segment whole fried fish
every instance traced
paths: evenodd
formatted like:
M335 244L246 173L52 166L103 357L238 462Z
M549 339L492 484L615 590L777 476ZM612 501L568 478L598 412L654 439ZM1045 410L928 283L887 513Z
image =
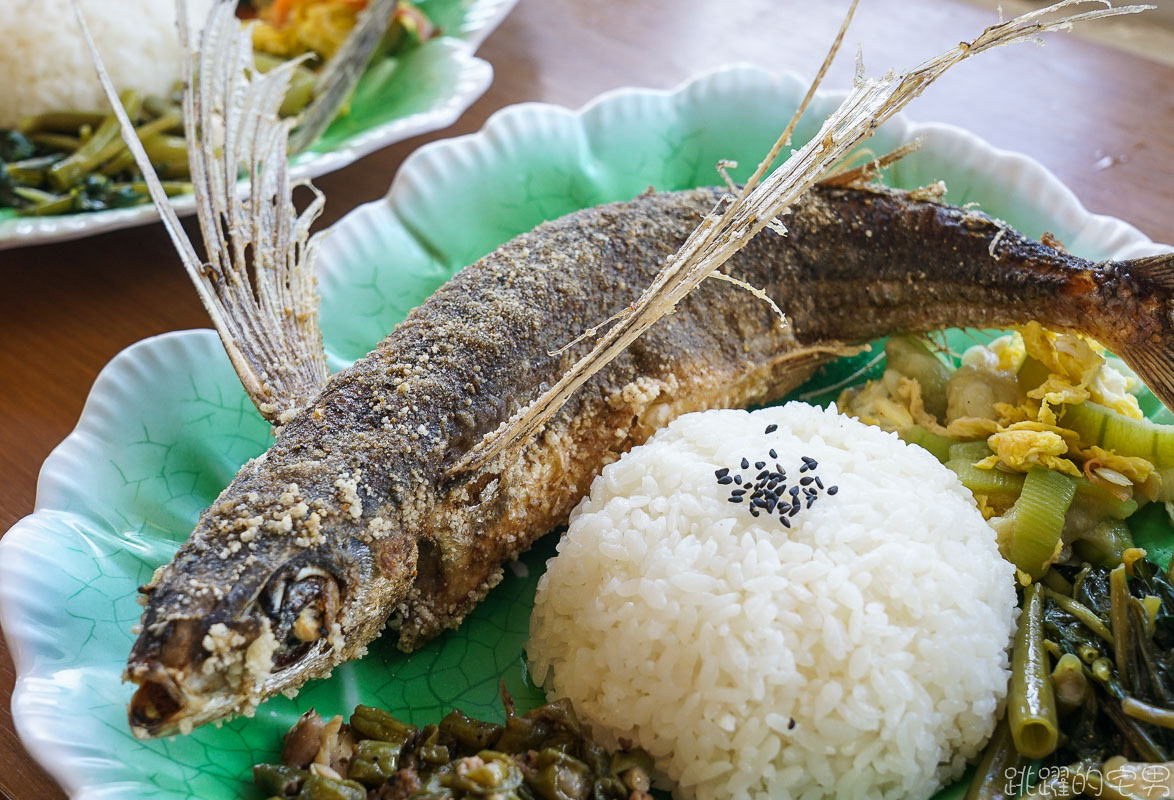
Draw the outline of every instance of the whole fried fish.
M951 326L994 327L1037 320L1050 328L1088 333L1125 359L1167 405L1174 405L1174 255L1097 265L1009 231L984 215L885 189L818 189L809 193L787 219L788 237L764 231L722 268L732 276L765 289L791 316L788 330L765 302L729 282L708 281L573 396L522 453L467 476L446 478L448 467L567 369L577 354L548 355L612 312L628 307L719 198L717 188L651 195L574 213L525 233L461 272L412 313L369 356L332 378L325 390L280 431L270 451L244 465L170 563L144 589L147 610L125 674L139 686L128 709L132 727L141 737L167 734L236 713L361 655L385 626L407 651L457 623L501 579L502 565L566 518L601 468L682 413L771 401L797 386L832 355L890 332L920 332Z

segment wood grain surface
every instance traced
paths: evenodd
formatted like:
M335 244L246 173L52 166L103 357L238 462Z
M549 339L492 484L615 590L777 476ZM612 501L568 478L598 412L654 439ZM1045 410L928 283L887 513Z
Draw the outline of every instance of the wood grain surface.
M402 159L426 141L476 131L493 111L520 101L542 101L577 107L603 91L629 85L670 88L704 71L737 61L812 76L847 4L842 0L635 0L523 0L480 50L497 72L491 89L452 128L397 144L316 182L328 196L324 225L333 222L357 205L382 196ZM151 225L67 243L0 252L0 532L33 510L38 468L50 451L74 426L96 374L117 352L141 338L173 330L206 326L204 314L160 225ZM1024 45L1000 50L963 64L911 106L909 116L964 126L1000 147L1025 152L1055 172L1091 210L1124 218L1158 241L1174 240L1174 70L1081 40L1052 35L1044 49ZM855 42L863 42L865 66L871 72L910 66L996 22L989 14L951 0L863 0L843 53L824 85L831 88L849 85ZM20 745L9 709L15 674L8 650L0 643L0 796L12 800L54 800L66 795Z

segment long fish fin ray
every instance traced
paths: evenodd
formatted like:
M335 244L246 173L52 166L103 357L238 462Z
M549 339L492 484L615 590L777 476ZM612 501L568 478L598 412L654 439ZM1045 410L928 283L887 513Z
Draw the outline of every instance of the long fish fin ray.
M1152 283L1165 290L1174 291L1174 252L1170 252L1121 262L1118 266L1128 272Z
M269 422L280 423L317 396L329 378L318 322L318 298L315 273L318 235L310 236L310 227L321 211L323 200L319 193L300 214L296 211L286 155L292 122L277 115L296 62L289 62L262 75L254 69L251 26L241 24L235 14L236 0L217 0L209 12L195 57L183 0L176 0L179 33L184 53L184 127L196 209L208 260L202 262L171 206L130 120L122 111L114 86L88 33L77 0L73 6L107 96L115 106L123 134L184 265L240 379L255 406ZM248 187L237 184L243 173Z
M1141 345L1126 345L1118 349L1117 353L1138 375L1146 386L1169 409L1174 411L1174 346L1155 346L1151 343Z

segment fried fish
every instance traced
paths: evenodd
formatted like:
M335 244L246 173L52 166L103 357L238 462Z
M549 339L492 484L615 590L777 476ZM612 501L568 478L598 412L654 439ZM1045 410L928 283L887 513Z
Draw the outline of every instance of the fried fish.
M565 372L585 346L550 355L606 315L630 306L719 198L718 188L656 194L576 212L518 237L459 273L409 316L370 355L333 377L317 397L281 428L270 451L249 462L201 518L191 538L143 590L146 607L125 676L139 686L129 706L130 724L140 737L169 734L252 708L277 691L290 690L361 654L386 626L405 651L456 625L500 579L503 565L565 519L602 467L684 412L769 402L796 387L827 359L885 334L955 327L997 327L1037 320L1049 328L1091 334L1128 362L1166 405L1174 405L1174 255L1098 265L1020 235L982 214L888 188L820 188L807 193L787 219L788 236L764 231L724 264L722 272L764 290L786 308L791 324L783 327L770 305L731 283L709 280L582 387L523 449L473 473L453 474L449 467Z

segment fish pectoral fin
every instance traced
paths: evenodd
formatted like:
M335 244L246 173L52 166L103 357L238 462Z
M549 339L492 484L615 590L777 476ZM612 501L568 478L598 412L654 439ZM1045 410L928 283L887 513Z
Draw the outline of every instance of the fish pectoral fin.
M1174 291L1174 252L1130 260L1121 263L1120 267L1124 270L1163 289Z
M1174 411L1174 350L1164 347L1146 344L1141 346L1127 345L1121 348L1117 354L1136 372L1142 381L1161 401L1167 409Z
M1174 411L1174 253L1165 253L1116 263L1112 268L1132 290L1136 298L1136 308L1127 327L1136 334L1112 349L1133 368L1144 383L1168 409Z

